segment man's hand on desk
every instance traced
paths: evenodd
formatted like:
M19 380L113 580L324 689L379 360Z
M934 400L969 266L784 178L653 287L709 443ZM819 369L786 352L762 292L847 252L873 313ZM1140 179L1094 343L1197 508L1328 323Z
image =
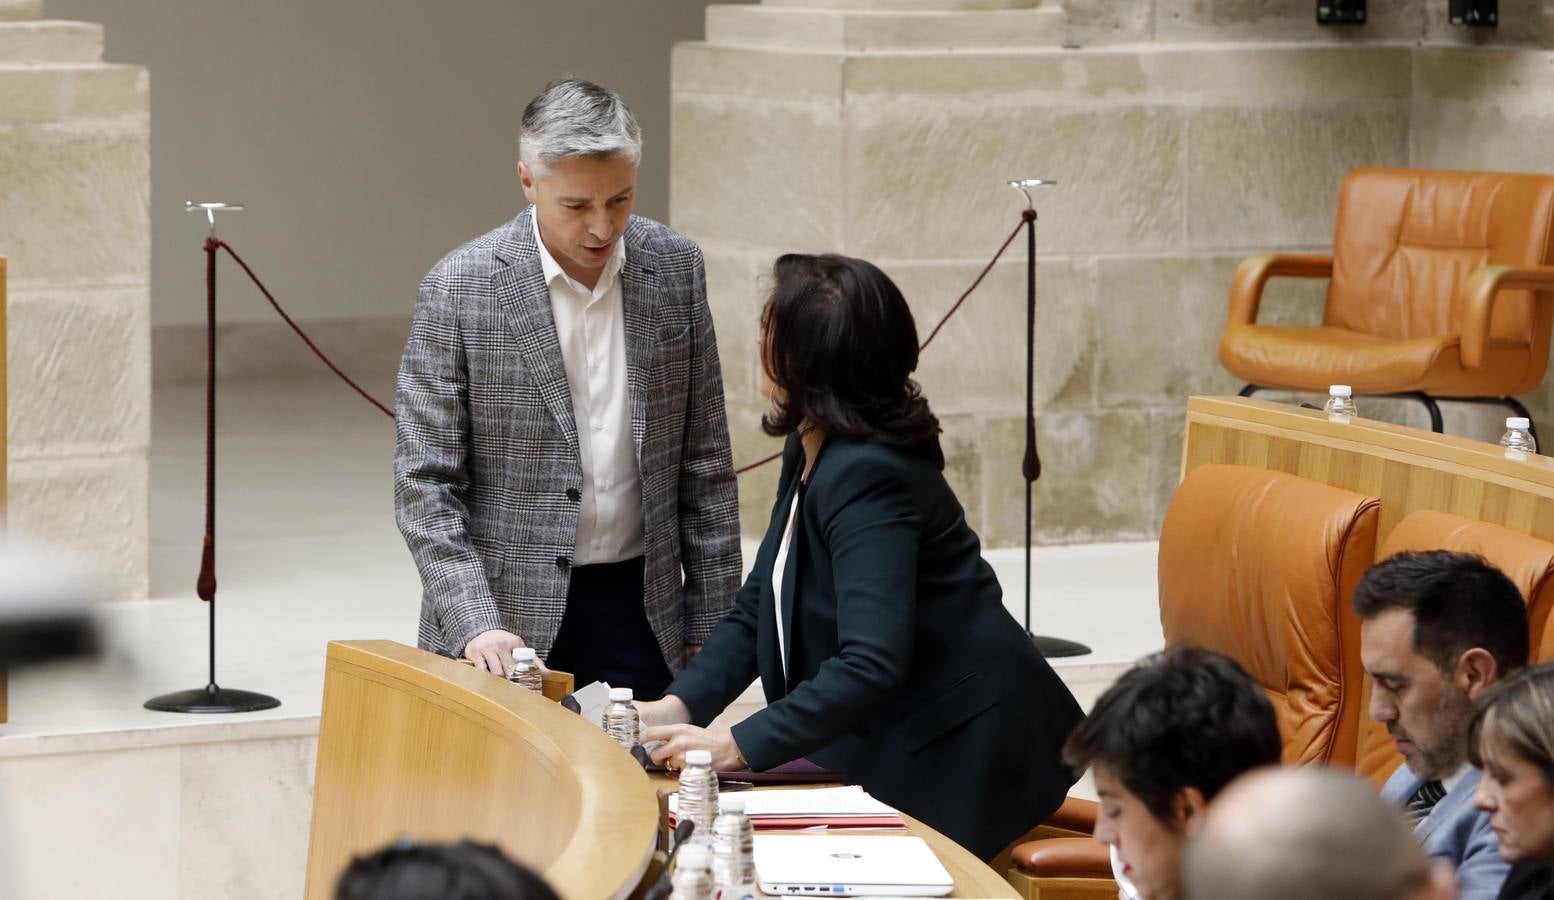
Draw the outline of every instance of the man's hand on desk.
M464 650L464 656L472 661L475 668L505 677L512 660L512 649L527 646L520 636L500 629L493 629L483 632L468 642ZM540 666L542 672L549 672L541 661Z
M734 740L730 731L705 729L689 724L671 724L642 729L641 740L644 746L654 742L663 742L650 751L653 762L676 770L684 768L686 751L705 748L711 752L714 772L742 769L747 765Z

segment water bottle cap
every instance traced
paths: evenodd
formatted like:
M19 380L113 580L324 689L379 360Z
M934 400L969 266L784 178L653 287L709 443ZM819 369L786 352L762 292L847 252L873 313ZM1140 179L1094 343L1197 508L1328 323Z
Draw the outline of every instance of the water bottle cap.
M687 765L696 765L711 766L711 753L707 750L688 750L685 755L685 760Z
M512 657L514 661L522 661L533 662L537 660L537 653L535 649L530 647L515 647L512 651Z
M1531 424L1529 419L1525 417L1508 417L1506 420L1506 428L1513 430L1528 430Z
M1329 392L1330 396L1347 397L1352 397L1352 389L1350 385L1335 384L1330 386Z
M677 867L683 869L699 869L704 870L710 868L710 855L711 847L704 843L687 843L679 849L677 860Z
M720 812L727 813L736 813L743 814L746 809L747 796L742 793L720 793L718 800Z
M629 702L633 701L633 689L624 687L612 687L609 691L608 699L612 702Z

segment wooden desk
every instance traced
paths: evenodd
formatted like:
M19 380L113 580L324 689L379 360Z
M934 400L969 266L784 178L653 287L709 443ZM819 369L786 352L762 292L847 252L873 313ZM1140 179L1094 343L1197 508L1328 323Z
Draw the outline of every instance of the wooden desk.
M1434 510L1501 525L1547 540L1554 540L1554 458L1535 455L1522 460L1508 459L1499 445L1361 418L1346 423L1330 422L1324 413L1261 400L1220 397L1194 397L1189 400L1185 432L1182 475L1203 464L1223 463L1278 470L1380 499L1377 545L1382 545L1391 529L1405 516L1419 510Z
M456 661L389 641L360 641L329 644L320 729L306 889L309 900L328 900L338 877L353 856L373 851L404 837L426 842L468 839L491 844L542 873L565 900L627 898L643 878L656 845L659 815L654 789L640 766L603 732L553 702Z
M948 896L952 898L1000 898L1004 900L1016 900L1020 896L1002 876L981 860L961 846L920 821L903 814L907 826L906 833L922 838L930 847L955 881L955 890ZM676 790L677 784L673 776L662 774L649 775L662 798ZM848 834L902 834L897 831L849 831ZM759 787L755 790L775 789L772 787ZM805 787L824 787L828 785L811 785Z
M553 702L456 661L389 641L332 642L328 648L306 886L309 900L328 900L338 877L353 856L374 851L402 837L428 842L467 839L496 844L506 853L540 871L565 900L594 900L635 896L655 880L662 796L675 788L674 778L649 775L604 732ZM920 822L908 818L909 832L925 839L957 882L956 898L1013 898L1017 895L999 875L967 851Z

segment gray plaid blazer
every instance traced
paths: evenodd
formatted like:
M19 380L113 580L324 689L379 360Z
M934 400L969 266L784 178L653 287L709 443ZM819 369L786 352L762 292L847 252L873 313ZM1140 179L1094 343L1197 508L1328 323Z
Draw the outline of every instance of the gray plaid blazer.
M395 471L395 518L418 567L424 587L418 641L426 649L457 656L476 635L495 627L515 632L544 656L551 648L565 610L583 479L568 383L531 223L532 207L507 224L455 250L435 266L420 284L414 319L398 375ZM643 496L646 614L671 671L678 671L685 642L702 642L732 604L741 577L738 508L717 347L706 294L703 258L697 245L657 222L633 216L626 232L626 263L621 274L632 435L639 465Z

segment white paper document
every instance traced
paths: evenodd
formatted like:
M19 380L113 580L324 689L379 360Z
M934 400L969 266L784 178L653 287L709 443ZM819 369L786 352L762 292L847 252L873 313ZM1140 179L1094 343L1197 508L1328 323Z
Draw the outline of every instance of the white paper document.
M598 727L603 728L603 715L609 703L610 684L602 682L594 682L582 688L575 690L572 695L580 707L580 715L586 720Z
M842 787L798 790L759 790L746 793L746 815L753 819L766 817L791 818L898 816L898 810L875 799L858 786ZM677 794L669 797L669 810L676 811Z

